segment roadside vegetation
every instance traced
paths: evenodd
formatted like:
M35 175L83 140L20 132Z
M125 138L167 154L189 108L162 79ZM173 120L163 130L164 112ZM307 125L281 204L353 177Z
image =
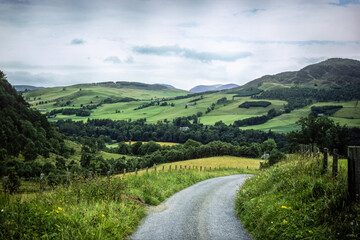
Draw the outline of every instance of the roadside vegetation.
M30 194L0 195L0 239L7 239L124 239L135 230L140 221L145 215L145 206L150 205L156 205L175 193L197 182L213 177L244 173L254 173L254 170L228 168L224 170L220 169L202 172L198 169L191 170L187 169L164 172L160 171L139 175L114 176L110 178L96 176L92 178L78 177L72 181L68 190L62 185L57 186L54 190L45 192L41 195L37 193Z
M351 203L347 191L347 165L345 160L340 162L340 169L337 179L332 178L330 170L322 175L322 160L311 158L302 159L300 155L290 155L287 160L281 162L268 169L262 171L256 176L248 180L238 192L236 202L236 211L242 223L255 239L360 239L360 205L355 203Z

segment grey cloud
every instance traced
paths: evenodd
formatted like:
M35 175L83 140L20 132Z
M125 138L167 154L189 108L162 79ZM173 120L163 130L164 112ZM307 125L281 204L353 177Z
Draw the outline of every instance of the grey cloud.
M9 82L13 85L24 85L43 86L47 86L50 82L53 83L54 81L53 77L49 74L32 74L28 72L20 71L16 72L6 72L7 78Z
M187 23L178 24L177 26L185 28L194 28L199 26L199 24L195 22L185 22Z
M331 5L340 6L344 6L352 4L360 4L360 0L340 0L336 2L334 2L328 3Z
M115 64L117 64L121 63L121 60L116 56L110 56L105 59L103 60L106 62L111 62Z
M228 52L219 53L207 52L200 52L190 49L186 48L182 48L176 45L174 46L158 46L160 47L152 46L137 46L133 48L133 51L140 54L150 55L165 56L177 56L190 59L197 60L207 63L214 61L234 62L238 59L245 58L253 55L249 52L236 52L232 53Z
M29 1L27 0L0 0L0 3L13 4L29 4Z
M85 41L82 39L76 38L71 41L71 45L80 45L85 44Z
M134 61L133 57L131 56L126 59L126 63L133 63Z

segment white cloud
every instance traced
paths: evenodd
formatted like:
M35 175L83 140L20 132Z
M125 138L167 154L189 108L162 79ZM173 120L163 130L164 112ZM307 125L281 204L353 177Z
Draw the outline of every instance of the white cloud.
M0 34L0 69L8 73L9 82L19 82L21 78L26 79L34 84L63 85L70 83L115 80L138 81L152 83L165 83L188 89L197 84L235 83L242 84L266 74L273 74L283 71L300 69L309 63L332 57L339 57L360 59L358 52L360 44L360 29L357 25L360 21L360 5L352 0L335 2L331 0L312 1L308 0L283 1L279 0L269 1L262 0L252 1L231 0L223 1L204 0L200 1L170 1L164 0L144 1L86 0L72 1L68 0L50 1L34 0L13 2L1 0L0 5L0 27L5 34Z

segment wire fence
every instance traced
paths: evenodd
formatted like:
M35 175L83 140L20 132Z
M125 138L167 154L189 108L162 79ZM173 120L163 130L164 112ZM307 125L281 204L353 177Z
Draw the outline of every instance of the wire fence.
M46 175L42 172L39 177L35 177L21 178L17 184L19 184L18 188L16 189L16 193L35 193L37 192L41 194L41 192L54 190L57 186L64 186L67 188L69 188L75 180L84 179L91 179L95 177L106 177L109 179L114 176L125 178L128 175L138 175L170 171L175 171L196 170L202 172L215 170L221 168L201 166L181 165L170 165L166 166L164 165L159 167L155 166L150 168L140 169L135 168L135 171L127 171L127 168L120 171L109 171L105 172L101 171L85 171L79 174L67 172L66 174L57 174L59 175L51 174ZM3 179L3 186L0 192L7 194L13 192L15 186L13 186L14 182L6 175Z

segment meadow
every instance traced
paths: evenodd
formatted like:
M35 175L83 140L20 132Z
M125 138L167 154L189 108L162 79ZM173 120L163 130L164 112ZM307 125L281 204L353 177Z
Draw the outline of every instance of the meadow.
M89 118L92 119L133 120L146 118L147 122L152 123L165 120L170 121L178 117L197 115L200 111L203 115L198 118L199 122L206 125L214 125L217 121L222 121L226 124L233 124L235 121L258 116L266 115L271 108L277 111L282 111L287 102L278 100L265 100L272 103L266 107L251 107L247 109L237 107L241 104L247 101L262 101L252 99L249 97L233 97L237 94L231 94L224 92L207 93L200 96L195 96L188 98L168 100L168 106L151 106L137 110L133 110L153 100L160 100L163 98L168 98L172 99L177 96L183 96L189 93L178 89L153 90L143 89L113 88L100 85L76 85L63 88L49 88L30 91L23 94L25 99L36 108L46 112L56 109L65 108L79 108L83 106L98 104L108 98L118 98L129 97L137 99L139 101L121 102L103 104L95 109L91 110L91 117L86 117L57 114L56 117L49 118L49 121L56 121L60 119L71 119L77 121L85 121ZM347 102L323 102L310 105L300 109L296 109L289 113L281 115L269 120L264 124L242 127L240 129L251 129L268 131L270 129L275 132L286 133L298 129L296 122L299 118L310 114L312 106L340 105L344 106L330 118L342 125L346 125L350 127L356 127L360 125L360 107L357 100ZM283 85L265 84L264 88L269 89L283 87ZM224 98L228 99L222 103L217 103L218 100ZM61 107L59 104L63 104L69 101L69 105ZM206 113L213 104L215 104L213 108L210 112ZM35 105L42 102L44 102L40 105ZM53 106L57 102L57 106Z
M197 182L213 177L244 173L256 173L256 170L244 169L244 163L240 159L237 164L233 163L231 168L202 171L198 169L183 169L176 171L161 171L145 173L137 175L131 174L113 176L109 179L105 177L95 176L91 178L77 177L73 179L68 190L61 184L51 191L46 191L41 194L37 193L8 195L1 193L0 198L0 239L33 239L37 238L52 239L124 239L135 230L140 221L146 214L145 207L149 205L156 205L175 193ZM195 165L207 165L207 160L190 160ZM211 165L217 159L211 159L207 166ZM258 163L258 160L247 160ZM218 157L220 162L225 159Z
M246 182L237 194L236 205L237 214L245 227L252 235L256 239L359 239L360 235L360 219L359 215L360 207L358 203L350 202L347 191L347 160L340 160L339 165L339 172L337 178L333 178L331 170L332 162L330 157L328 172L323 173L322 158L303 158L298 155L290 155L287 160L279 163L270 168L260 172L260 173Z

